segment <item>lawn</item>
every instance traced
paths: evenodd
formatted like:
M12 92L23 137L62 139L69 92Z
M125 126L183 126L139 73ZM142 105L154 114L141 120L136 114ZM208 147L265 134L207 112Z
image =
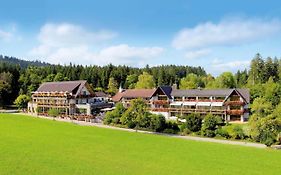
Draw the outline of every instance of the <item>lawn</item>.
M53 175L72 174L135 174L151 174L155 175L162 174L248 174L281 174L280 162L281 160L281 151L254 148L239 146L184 140L154 135L137 133L86 126L79 126L71 123L67 123L12 114L0 114L0 174L22 175L43 174Z

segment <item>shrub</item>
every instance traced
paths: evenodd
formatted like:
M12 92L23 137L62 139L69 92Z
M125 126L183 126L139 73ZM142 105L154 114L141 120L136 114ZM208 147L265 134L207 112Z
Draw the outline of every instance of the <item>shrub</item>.
M205 130L200 133L203 133L203 136L210 137L215 137L216 133L215 135L215 130Z
M244 134L242 126L236 125L235 124L232 128L232 131L231 129L232 132L229 132L229 135L234 139L244 139L245 138L245 134Z
M151 123L151 117L150 113L146 112L148 113L144 113L143 115L139 115L139 116L136 121L136 124L139 126L137 127L144 128L149 128Z
M132 121L128 121L126 125L127 127L132 129L136 127L136 124Z
M213 114L208 114L204 119L201 131L201 134L204 136L210 137L214 137L215 135L215 130L220 126L224 123L223 122L221 118L222 117L216 116L211 115Z
M183 132L186 128L187 130L186 124L187 123L184 123L180 125L180 131Z
M184 135L188 135L192 133L188 128L184 128L182 132Z
M26 95L19 95L16 99L14 103L19 109L22 109L27 108L28 102L30 101L30 97Z
M223 132L226 132L228 134L229 138L236 139L243 139L247 136L244 133L243 129L241 125L230 125L222 127Z
M164 116L162 115L151 114L151 117L150 124L149 128L154 131L159 132L163 131L165 128L166 121Z
M111 124L114 118L114 116L112 112L113 111L109 111L107 112L106 112L103 122L105 124Z
M166 133L170 133L174 134L178 133L180 129L179 128L177 124L177 123L169 121L167 123L166 121L165 127L166 129L162 132Z
M52 108L48 110L48 115L53 117L57 117L59 114L59 110L55 108Z
M104 120L104 124L112 124L110 123L116 124L120 124L120 119L122 115L126 110L122 104L121 103L117 103L114 110L112 111L106 112Z
M201 130L202 122L202 118L197 114L188 114L190 115L186 116L186 128L191 131L193 132L197 132Z
M281 119L270 115L264 118L260 118L255 121L252 122L250 126L251 126L251 138L262 143L267 144L265 145L269 146L273 144L278 141L278 135L281 131Z
M230 138L230 137L225 127L221 127L216 130L216 135L221 137L228 138L226 139Z

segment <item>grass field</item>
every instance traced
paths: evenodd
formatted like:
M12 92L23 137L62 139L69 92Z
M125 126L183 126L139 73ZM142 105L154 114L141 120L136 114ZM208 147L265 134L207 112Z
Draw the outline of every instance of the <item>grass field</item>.
M212 143L192 141L153 135L129 132L85 126L80 126L73 124L10 114L0 114L0 174L22 175L59 174L96 174L100 175L105 174L151 174L155 175L162 174L268 174L281 174L280 161L281 163L281 151L277 151L269 149L262 149Z

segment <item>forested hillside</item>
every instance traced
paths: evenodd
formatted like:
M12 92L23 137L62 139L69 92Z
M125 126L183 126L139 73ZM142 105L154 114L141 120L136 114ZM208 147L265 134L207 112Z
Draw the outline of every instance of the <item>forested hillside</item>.
M3 62L10 63L18 65L23 68L26 68L31 65L36 66L46 66L51 64L39 61L28 61L20 59L13 57L6 56L0 55L0 62Z

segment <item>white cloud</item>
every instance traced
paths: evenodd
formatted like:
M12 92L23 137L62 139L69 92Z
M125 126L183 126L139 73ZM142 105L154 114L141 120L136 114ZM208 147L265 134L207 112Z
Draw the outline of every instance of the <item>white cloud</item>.
M128 64L133 65L134 62L138 62L140 64L139 60L141 59L143 63L143 60L159 56L163 51L164 49L160 47L131 47L126 44L121 44L119 45L113 46L106 48L102 50L98 53L97 57L103 59L108 62L112 61L114 63Z
M183 29L177 33L172 42L172 46L178 49L186 49L203 48L208 47L230 45L237 44L241 44L245 43L266 37L270 36L281 31L281 20L274 20L252 19L225 19L218 23L208 22L200 24L192 28L187 28Z
M40 31L38 38L41 43L45 45L54 47L69 46L77 45L87 43L98 43L107 40L111 39L117 36L117 33L111 31L103 30L98 31L94 32L89 31L82 27L81 26L67 23L58 24L48 23L43 26Z
M209 49L200 49L202 50L189 51L185 53L185 58L189 59L193 59L202 57L207 55L212 51Z
M142 66L146 64L149 58L153 58L159 56L163 52L163 48L157 47L132 47L125 44L121 44L119 45L111 46L103 49L98 52L92 52L87 45L83 45L85 46L69 47L59 48L47 56L47 60L52 63L57 63L66 64L70 62L78 64L92 64L105 65L111 63L117 65L122 65L124 64L134 66Z
M148 58L153 58L159 56L163 52L163 48L159 47L136 47L130 46L126 44L122 44L106 47L98 51L94 51L93 47L101 45L100 43L113 38L116 36L116 33L103 30L96 32L92 32L85 29L81 26L70 24L62 23L64 24L47 24L42 27L39 34L38 33L39 46L35 47L30 51L30 55L45 58L48 62L57 64L58 63L62 64L66 64L70 62L77 64L97 64L102 65L111 63L119 65L124 64L135 66L141 66L147 64Z

